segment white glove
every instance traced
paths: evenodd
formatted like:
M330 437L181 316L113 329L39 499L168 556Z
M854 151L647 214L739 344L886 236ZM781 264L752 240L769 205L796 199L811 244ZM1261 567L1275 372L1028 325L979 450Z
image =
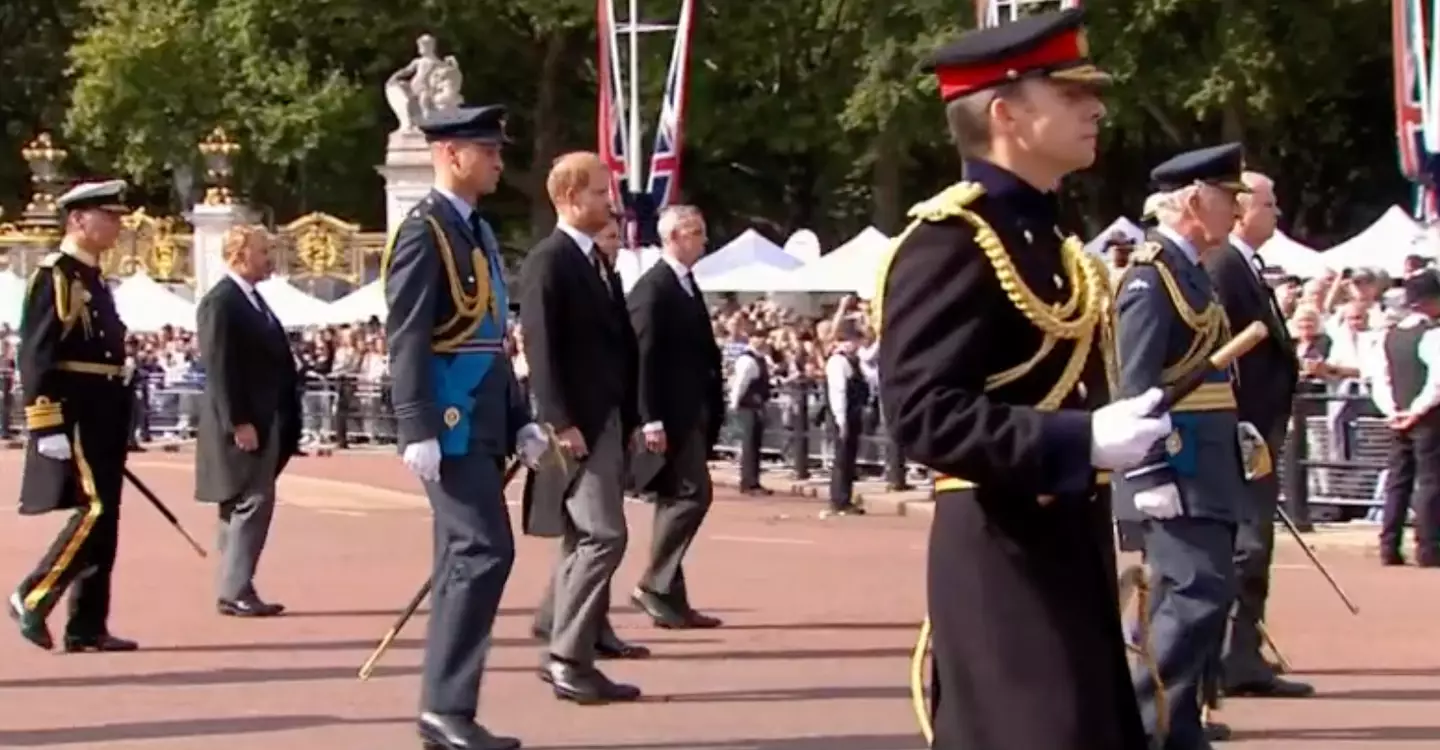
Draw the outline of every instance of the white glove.
M1164 394L1159 388L1153 388L1138 396L1118 401L1101 408L1092 414L1092 440L1091 461L1093 466L1100 469L1121 470L1131 468L1143 460L1157 440L1167 437L1173 428L1169 413L1153 418L1148 414L1159 405Z
M532 469L536 468L543 457L550 448L549 438L541 427L537 424L532 422L525 425L517 432L516 443L519 455L526 466Z
M64 461L72 458L72 449L68 437L64 434L52 434L38 438L36 448L38 453L47 458Z
M1159 520L1170 519L1180 515L1182 510L1180 496L1177 486L1171 483L1136 492L1134 496L1135 505L1138 511L1151 518Z
M434 482L439 481L440 477L441 452L437 439L431 439L407 445L404 450L402 460L409 470L423 481Z

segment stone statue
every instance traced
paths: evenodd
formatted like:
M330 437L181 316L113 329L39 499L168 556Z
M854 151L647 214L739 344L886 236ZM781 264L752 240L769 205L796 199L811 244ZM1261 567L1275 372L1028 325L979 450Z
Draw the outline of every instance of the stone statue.
M436 51L436 41L429 33L417 38L417 57L390 75L385 85L386 98L397 118L400 132L416 132L418 123L438 113L459 108L463 102L461 94L463 75L454 56L439 57Z

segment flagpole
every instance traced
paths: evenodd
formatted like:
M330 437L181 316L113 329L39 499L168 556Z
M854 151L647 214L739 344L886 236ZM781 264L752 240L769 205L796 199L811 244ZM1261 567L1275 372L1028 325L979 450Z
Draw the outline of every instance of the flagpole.
M639 0L629 0L629 70L630 106L628 111L629 117L629 138L627 162L628 191L636 198L642 190L640 169L641 159L641 136L639 98Z

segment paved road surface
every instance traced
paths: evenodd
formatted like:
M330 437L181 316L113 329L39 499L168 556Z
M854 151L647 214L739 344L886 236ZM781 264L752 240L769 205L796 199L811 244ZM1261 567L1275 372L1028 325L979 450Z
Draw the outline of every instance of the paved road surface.
M382 750L417 747L409 725L415 709L423 617L415 620L370 683L357 682L355 670L426 573L429 540L427 512L392 455L369 455L300 460L281 483L284 498L259 582L264 595L291 606L291 615L269 621L238 621L215 616L210 571L137 496L127 496L112 627L148 647L138 654L69 656L41 653L10 632L0 633L0 747L51 747L193 749L203 742L230 750ZM813 501L750 501L727 495L717 504L690 559L692 588L701 606L727 620L724 630L690 633L654 632L623 601L648 537L647 507L631 506L631 554L617 580L616 623L624 636L652 646L654 660L611 664L612 676L641 684L652 698L636 705L584 708L556 702L534 675L540 649L527 635L532 609L553 560L552 543L522 538L483 697L482 715L495 730L521 735L529 747L553 750L916 750L921 746L908 702L907 661L922 606L924 519L884 517L817 520ZM1231 701L1222 714L1238 731L1237 750L1434 748L1440 740L1440 572L1380 569L1360 554L1327 553L1327 559L1365 610L1362 618L1349 617L1292 549L1277 566L1273 629L1292 662L1321 688L1321 697L1303 702ZM211 532L208 510L186 500L192 487L187 456L135 455L131 466L171 503L194 534L208 542ZM62 518L24 518L0 515L0 583L18 580ZM0 453L0 496L18 488L19 455Z

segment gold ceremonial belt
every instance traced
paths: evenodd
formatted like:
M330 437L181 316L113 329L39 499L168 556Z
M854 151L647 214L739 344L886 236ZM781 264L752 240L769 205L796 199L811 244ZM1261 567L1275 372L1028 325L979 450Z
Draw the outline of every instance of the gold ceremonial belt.
M964 479L941 474L937 474L933 483L934 492L943 492L971 490L977 488L976 484ZM1110 472L1097 472L1095 482L1096 486L1108 486L1110 482Z
M1195 391L1185 397L1171 408L1171 412L1199 412L1237 410L1237 405L1231 382L1209 382L1201 384Z
M125 376L125 368L120 365L101 363L77 361L58 361L55 366L57 370L73 373L119 378Z

